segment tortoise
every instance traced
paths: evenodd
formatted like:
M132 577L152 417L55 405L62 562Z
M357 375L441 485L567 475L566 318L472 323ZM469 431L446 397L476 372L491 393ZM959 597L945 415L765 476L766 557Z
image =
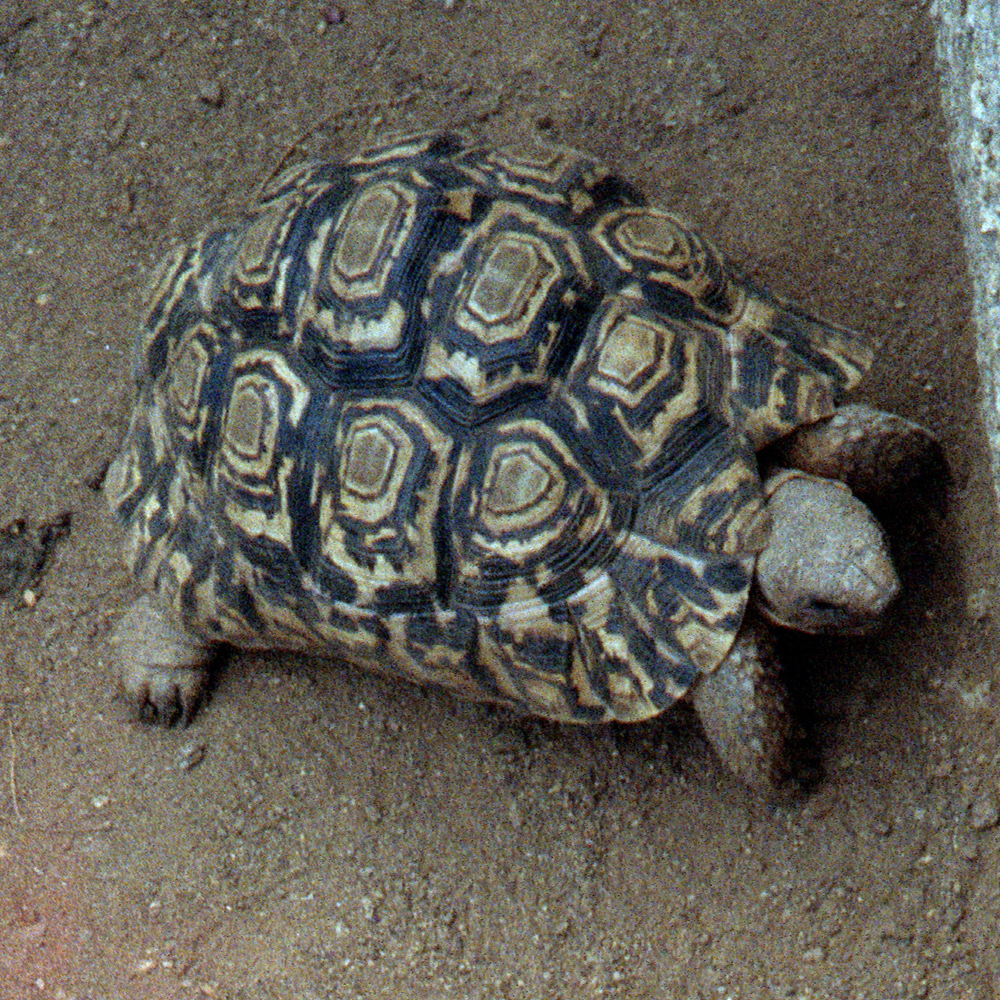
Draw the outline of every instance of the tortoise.
M210 661L218 648L300 651L341 660L552 719L586 723L647 720L689 693L721 761L748 785L773 792L793 780L788 746L793 732L770 626L859 634L879 620L900 589L883 531L856 493L880 495L938 449L930 433L900 417L841 402L873 362L873 350L862 335L812 316L749 280L678 215L650 205L633 186L587 155L549 143L494 150L452 131L399 138L340 162L307 161L283 173L238 224L206 233L164 260L152 277L136 349L137 396L127 435L106 479L106 498L125 529L125 560L147 592L126 614L114 638L125 692L145 716L190 721L206 692Z

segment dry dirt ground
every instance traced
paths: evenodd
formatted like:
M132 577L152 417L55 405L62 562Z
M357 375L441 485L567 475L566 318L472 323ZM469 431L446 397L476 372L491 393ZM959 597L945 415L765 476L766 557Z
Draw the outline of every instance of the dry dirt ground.
M483 0L312 3L7 3L0 21L0 529L24 518L29 532L71 514L37 581L21 579L0 609L0 996L75 998L479 998L668 997L990 998L1000 996L996 544L975 385L968 288L945 154L927 14L921 3L673 0L496 3ZM533 131L599 154L665 204L680 206L757 277L814 309L885 339L863 397L929 424L943 439L954 476L949 517L940 523L911 511L893 528L909 591L882 636L870 641L785 640L789 679L822 767L809 796L789 806L767 807L731 783L683 709L650 724L587 731L534 722L304 658L234 656L211 703L188 731L164 731L134 722L114 690L107 636L135 592L118 558L120 538L99 497L100 477L126 421L131 342L146 276L170 243L241 209L280 163L307 155L345 155L389 128L460 124L499 143Z

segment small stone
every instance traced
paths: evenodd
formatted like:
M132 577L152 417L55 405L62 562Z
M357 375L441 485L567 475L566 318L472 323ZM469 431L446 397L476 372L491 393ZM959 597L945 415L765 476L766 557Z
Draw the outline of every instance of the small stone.
M42 293L35 297L35 306L44 307L49 306L52 302L52 296L48 293Z
M979 849L974 839L970 837L961 836L956 838L955 847L956 852L960 858L967 862L972 862L978 859L979 855Z
M503 730L495 734L490 739L490 748L493 753L500 755L516 755L524 750L524 740L520 735L510 730Z
M823 961L826 957L826 953L824 948L820 946L816 946L804 952L802 957L804 962L811 963L815 963Z
M992 594L989 588L983 587L972 591L967 597L966 606L966 612L968 617L977 622L982 620L990 614L993 605Z
M959 696L966 707L971 711L984 711L990 707L992 699L992 686L990 680L985 680L966 690L959 690Z
M903 927L893 918L886 918L878 925L878 935L883 940L908 941L912 939L912 931Z
M107 143L110 148L114 148L119 145L128 129L130 122L130 115L126 109L110 127L107 134Z
M954 762L951 760L942 760L931 768L929 773L932 778L945 778L951 775L954 770Z
M32 609L36 606L37 600L37 595L33 589L28 588L24 590L22 597L23 603L28 609Z
M521 809L516 801L511 801L508 808L508 816L511 823L515 828L520 828L524 822L524 817Z
M339 5L331 4L321 6L320 11L321 22L327 25L338 25L344 22L345 18L345 12Z
M881 837L888 837L893 831L893 824L891 818L885 814L877 814L872 818L870 826L872 833Z
M839 794L833 785L826 785L809 800L803 811L803 818L814 819L822 819L829 815L837 806L839 799Z
M214 108L219 108L223 105L225 98L225 93L221 83L217 80L200 82L198 90L198 97L200 101Z
M970 825L974 831L984 831L997 826L1000 821L1000 809L995 795L987 791L973 802L970 812Z
M711 96L720 96L726 89L727 84L722 71L719 65L715 60L709 59L703 65L703 77L704 83L707 93Z
M190 771L200 764L204 759L206 752L206 744L202 742L189 742L182 746L177 753L177 759L178 767L185 771Z

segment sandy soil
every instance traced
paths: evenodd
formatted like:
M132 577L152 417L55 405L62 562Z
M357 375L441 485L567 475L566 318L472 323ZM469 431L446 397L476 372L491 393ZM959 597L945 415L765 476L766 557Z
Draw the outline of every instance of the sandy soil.
M0 529L22 518L35 527L71 512L70 534L54 544L39 582L21 581L0 607L0 996L17 998L672 997L990 998L1000 995L997 682L996 537L977 410L967 281L945 156L928 24L921 5L907 2L521 2L410 0L336 4L150 3L126 17L114 3L5 2L0 17ZM645 725L585 731L538 723L306 659L235 656L208 707L188 731L163 731L134 722L115 693L106 638L135 592L118 559L119 538L97 489L125 420L131 340L146 274L171 242L238 211L282 160L350 152L387 128L459 124L499 142L532 130L601 155L663 202L682 207L758 278L816 310L885 339L862 397L927 423L943 438L954 476L949 518L936 525L918 509L894 527L909 591L880 639L865 641L786 640L788 676L823 769L812 794L790 806L766 807L729 781L684 710Z

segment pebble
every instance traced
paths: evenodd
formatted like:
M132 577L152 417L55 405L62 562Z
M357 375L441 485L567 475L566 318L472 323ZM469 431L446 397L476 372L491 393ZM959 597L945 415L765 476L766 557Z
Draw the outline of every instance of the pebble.
M520 828L524 822L524 816L519 804L515 801L511 801L508 808L508 818L515 829Z
M177 752L177 761L179 768L185 771L189 771L193 769L203 761L206 753L206 744L203 742L190 742L183 745Z
M991 591L985 587L981 587L968 594L966 605L966 610L968 617L975 621L980 621L989 615L993 604Z
M888 815L880 813L872 817L870 824L871 833L881 837L887 837L891 835L894 829L892 820Z
M220 108L224 102L225 98L225 93L221 84L218 80L202 81L198 89L198 97L200 101L214 108Z
M820 946L816 946L805 951L802 957L804 962L811 963L815 963L823 961L826 957L826 953L824 948Z
M955 850L960 858L967 862L971 862L977 860L979 856L979 849L973 838L960 837L956 839Z
M995 795L989 791L980 796L973 802L970 812L970 825L974 831L984 831L997 826L1000 821L1000 809Z
M930 769L929 773L932 778L945 778L951 775L954 770L954 762L951 760L943 760Z
M911 930L902 926L894 919L890 917L882 920L878 927L878 935L883 940L890 940L907 942L912 940L913 934Z
M967 690L959 690L959 696L966 707L971 711L982 711L989 708L992 700L992 683L987 680L979 683Z

